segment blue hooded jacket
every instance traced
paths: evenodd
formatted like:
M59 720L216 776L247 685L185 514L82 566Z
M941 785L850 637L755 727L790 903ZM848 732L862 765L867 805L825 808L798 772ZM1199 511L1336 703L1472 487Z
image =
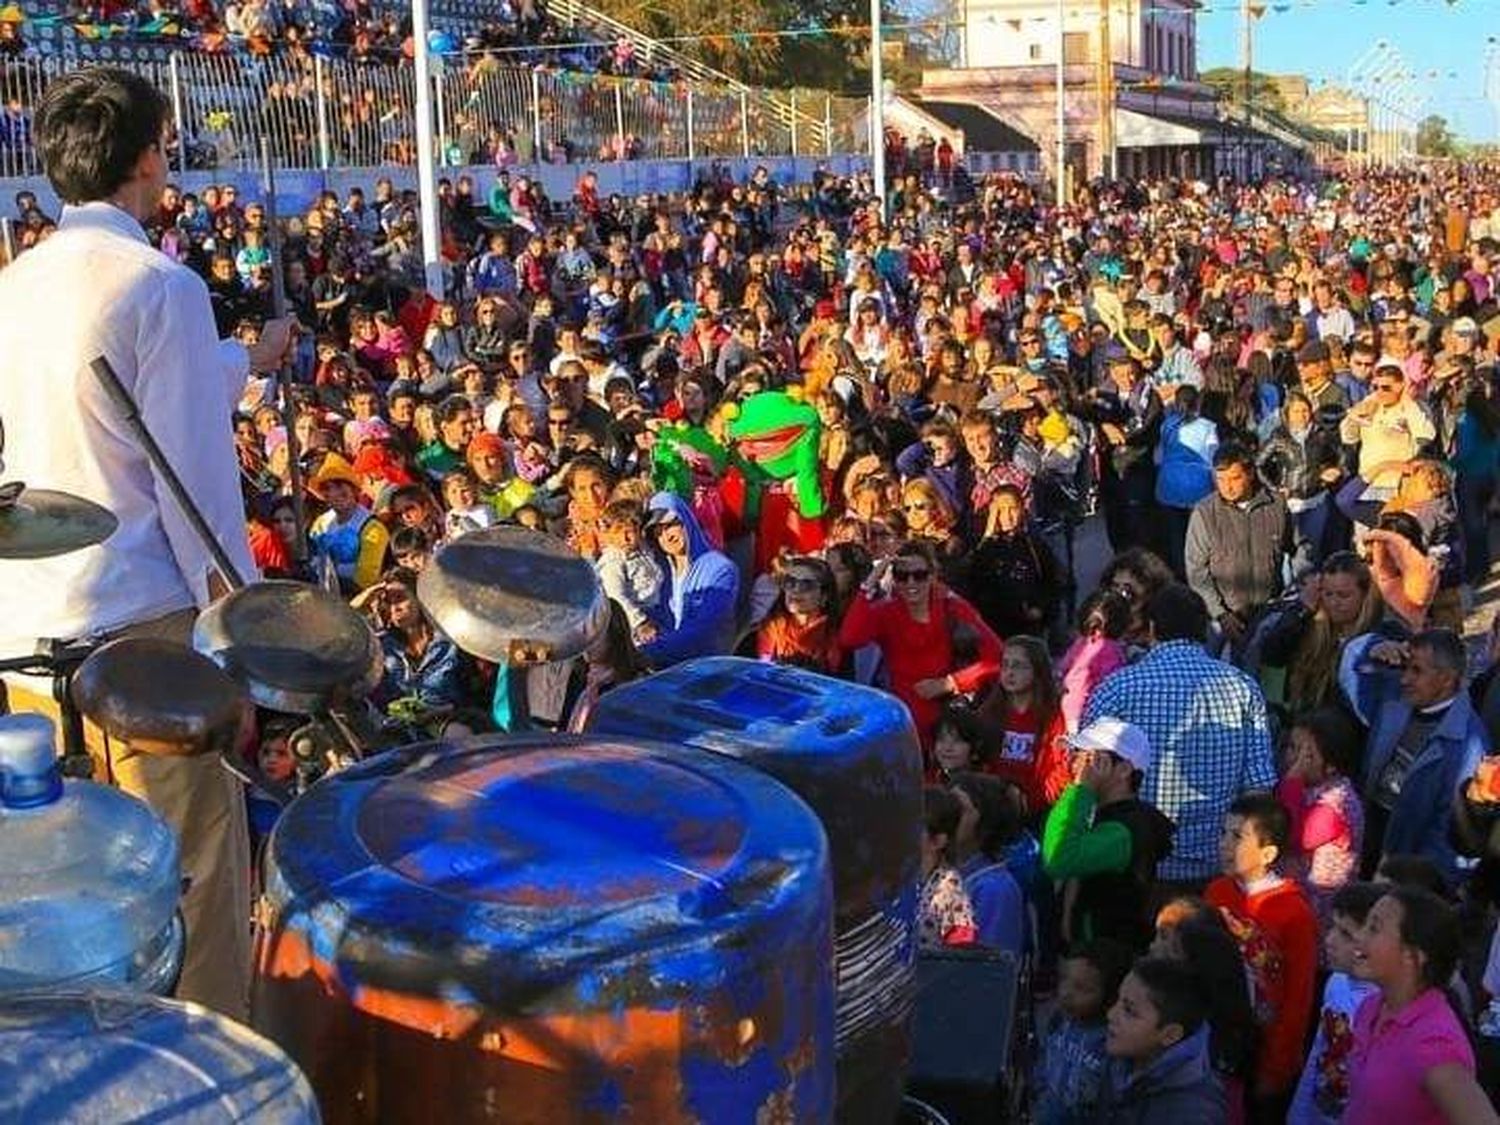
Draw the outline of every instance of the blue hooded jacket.
M1106 1070L1098 1121L1115 1125L1223 1125L1228 1116L1225 1094L1209 1058L1209 1027L1206 1022L1193 1033L1165 1051L1147 1067L1136 1072L1126 1060L1112 1059Z
M685 571L679 574L669 560L663 560L667 583L664 607L669 620L662 624L657 638L641 648L644 655L657 669L696 657L730 654L735 646L740 575L730 558L712 547L686 501L665 490L653 496L648 506L649 513L666 512L683 525L687 538L690 563Z

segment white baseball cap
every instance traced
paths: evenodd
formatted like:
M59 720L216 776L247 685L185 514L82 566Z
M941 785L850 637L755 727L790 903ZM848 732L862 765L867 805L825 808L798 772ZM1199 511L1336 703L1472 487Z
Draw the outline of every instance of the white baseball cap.
M1116 717L1101 717L1068 738L1068 744L1075 750L1109 752L1129 762L1134 768L1144 772L1149 769L1154 758L1154 752L1147 736L1139 727Z

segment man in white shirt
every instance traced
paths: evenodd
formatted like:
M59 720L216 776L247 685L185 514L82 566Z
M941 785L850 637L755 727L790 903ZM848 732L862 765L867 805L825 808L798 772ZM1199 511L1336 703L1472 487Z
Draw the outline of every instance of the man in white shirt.
M254 579L229 416L251 373L275 370L289 348L290 322L271 321L254 348L217 338L205 281L149 245L141 223L156 210L166 178L166 104L152 86L126 71L98 67L69 74L51 84L36 115L36 149L65 208L57 232L0 274L0 418L5 423L7 476L92 499L118 516L118 530L101 545L51 559L0 562L0 654L32 652L38 639L147 635L188 642L194 613L228 589L206 550L152 469L141 447L88 368L92 358L105 356L140 407L142 417L242 575ZM182 903L189 938L179 994L241 1018L247 1009L249 968L249 860L243 793L216 758L121 756L110 764L117 783L151 803L178 832L188 889ZM18 709L46 710L49 703L18 686L11 696Z
M1385 357L1377 366L1371 384L1371 393L1346 413L1340 424L1340 435L1344 445L1359 445L1358 474L1370 484L1362 499L1387 499L1395 494L1400 478L1399 470L1389 467L1377 474L1376 469L1417 458L1425 444L1434 440L1437 430L1422 404L1406 395L1404 372L1397 362Z

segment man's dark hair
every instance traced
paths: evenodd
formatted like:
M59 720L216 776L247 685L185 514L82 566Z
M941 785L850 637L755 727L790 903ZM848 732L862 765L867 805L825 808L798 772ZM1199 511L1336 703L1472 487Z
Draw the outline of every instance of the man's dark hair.
M1187 965L1159 958L1146 958L1137 962L1131 970L1148 994L1159 1015L1159 1029L1174 1024L1182 1027L1184 1038L1193 1035L1206 1019L1207 1013L1203 989L1198 978Z
M1201 644L1207 640L1209 621L1208 609L1202 597L1183 584L1172 582L1150 596L1146 606L1146 618L1152 629L1155 641L1161 643L1177 640L1188 640Z
M1249 444L1241 441L1231 440L1221 445L1216 451L1213 458L1213 469L1217 471L1237 466L1245 468L1253 476L1255 469L1255 455Z
M160 144L167 117L167 103L158 90L143 78L117 67L92 67L70 73L52 81L42 99L35 117L35 145L47 175L60 198L66 203L77 204L109 198L131 179L135 166L145 151Z
M419 528L407 527L400 527L392 534L390 542L392 556L399 556L417 553L425 553L430 547L430 542L426 533Z
M1286 855L1291 833L1290 817L1282 803L1276 797L1263 793L1249 793L1236 798L1229 807L1227 815L1240 817L1242 821L1253 826L1261 845L1275 846L1282 855Z
M434 416L437 424L442 425L450 424L466 411L473 411L473 402L465 396L460 394L454 394L446 398L438 404Z

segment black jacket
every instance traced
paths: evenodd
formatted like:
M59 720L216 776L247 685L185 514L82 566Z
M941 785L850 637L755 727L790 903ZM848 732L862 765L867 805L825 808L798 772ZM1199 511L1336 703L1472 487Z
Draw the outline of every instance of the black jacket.
M991 536L982 540L973 555L967 581L971 601L986 622L1002 639L1019 634L1045 635L1062 590L1062 571L1050 548L1042 538L1026 527L1008 536Z
M1112 937L1142 954L1150 943L1155 932L1147 894L1155 883L1157 865L1171 854L1174 824L1155 807L1135 797L1099 807L1095 813L1094 826L1110 822L1122 823L1133 838L1130 866L1122 872L1096 874L1080 879L1073 909L1076 917L1089 917L1093 935Z

